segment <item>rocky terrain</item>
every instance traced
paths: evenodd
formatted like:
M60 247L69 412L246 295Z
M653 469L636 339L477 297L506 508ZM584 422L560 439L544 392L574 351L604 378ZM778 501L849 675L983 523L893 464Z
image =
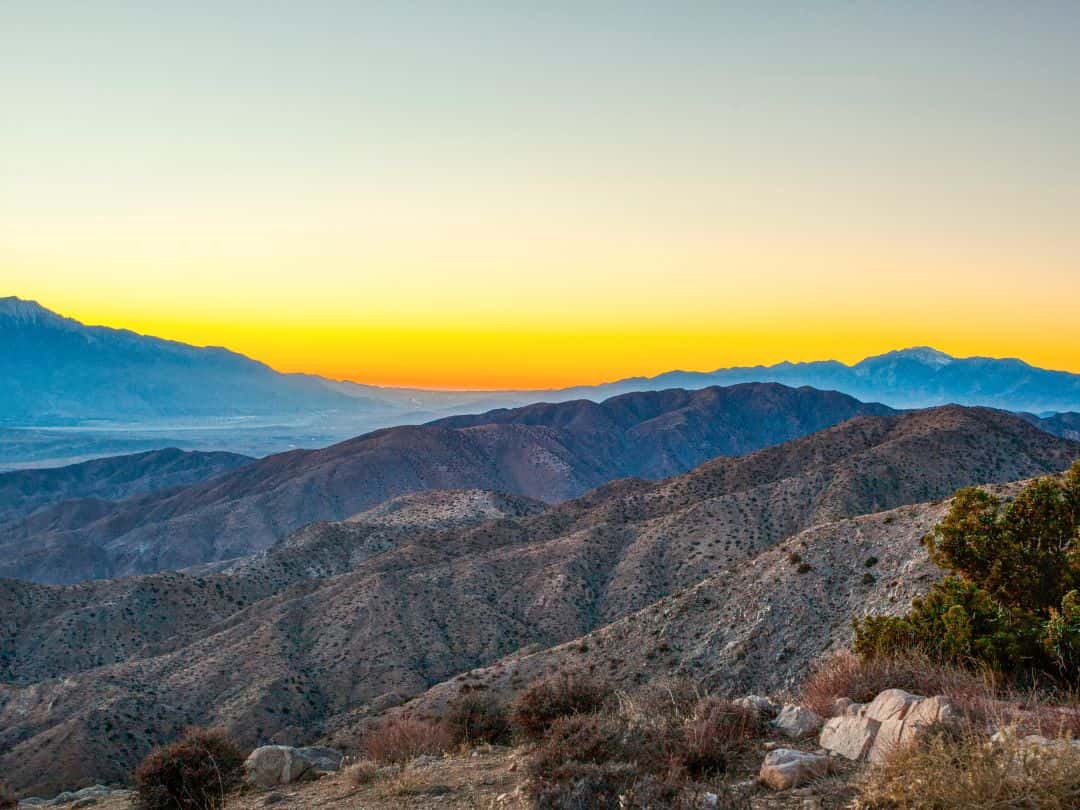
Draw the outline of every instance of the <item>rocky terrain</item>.
M535 406L424 425L384 429L321 450L292 452L272 456L225 475L178 490L146 494L114 504L63 502L40 511L30 519L0 525L0 576L50 583L63 583L180 568L241 557L266 548L295 529L317 520L340 520L398 495L424 490L474 488L495 490L552 502L570 498L609 481L629 476L659 478L680 473L716 456L745 453L810 433L853 417L892 413L884 406L863 403L837 393L770 385L748 385L688 392L678 390L625 395L598 404L586 401Z
M893 416L860 418L741 458L719 458L665 481L621 480L546 510L534 501L470 492L408 496L344 522L312 525L259 555L215 570L179 572L62 587L6 582L1 588L0 763L19 788L45 792L121 777L146 750L188 723L225 723L248 745L269 741L349 740L368 717L417 694L419 706L436 705L464 682L508 689L531 676L566 663L592 667L626 683L675 668L726 692L745 684L780 687L822 651L846 639L850 618L868 609L901 609L935 577L916 541L945 508L935 501L972 482L1008 482L1063 469L1080 453L1080 446L1037 430L1019 418L998 411L950 407Z

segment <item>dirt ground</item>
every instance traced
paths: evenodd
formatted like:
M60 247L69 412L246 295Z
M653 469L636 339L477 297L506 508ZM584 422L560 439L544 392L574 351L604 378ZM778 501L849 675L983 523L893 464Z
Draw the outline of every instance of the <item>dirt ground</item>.
M448 810L527 810L529 805L521 789L524 782L524 751L494 746L439 758L423 757L402 768L384 768L372 782L358 786L347 776L348 764L340 773L324 777L315 782L264 790L246 790L229 798L225 810L260 810L267 807L304 810L337 808L341 810L396 810L400 808L444 808ZM739 783L736 790L745 800L732 810L834 810L848 806L852 795L848 785L852 768L839 763L837 774L807 787L777 794L753 782L754 769L764 755L764 748L738 763ZM115 796L98 800L92 806L98 810L131 810L132 804L129 798ZM729 810L721 804L719 810Z

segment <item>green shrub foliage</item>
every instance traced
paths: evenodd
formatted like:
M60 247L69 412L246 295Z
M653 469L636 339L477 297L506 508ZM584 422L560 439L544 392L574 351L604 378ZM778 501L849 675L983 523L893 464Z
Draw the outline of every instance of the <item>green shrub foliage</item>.
M855 622L855 651L864 657L895 656L914 649L951 664L982 665L1018 677L1040 672L1071 681L1080 676L1080 465L1077 461L1065 476L1036 479L1008 504L981 489L969 488L957 492L947 517L924 539L932 561L950 573L923 598L914 600L910 611L904 617L874 616Z

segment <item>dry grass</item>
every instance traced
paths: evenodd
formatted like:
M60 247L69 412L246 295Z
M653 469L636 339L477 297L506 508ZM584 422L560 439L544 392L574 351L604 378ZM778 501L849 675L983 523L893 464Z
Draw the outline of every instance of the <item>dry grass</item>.
M662 680L634 692L618 694L618 709L591 714L577 713L556 719L539 741L528 763L530 797L536 808L645 808L702 806L700 779L709 779L709 791L718 792L714 780L727 772L735 756L747 753L764 729L753 711L717 697L699 697L699 691L689 682ZM737 796L725 794L721 808L742 806Z
M384 764L389 763L396 764L405 763L422 755L442 755L454 747L455 742L445 724L407 716L399 716L387 720L367 731L361 741L360 747L365 757L377 763Z
M761 737L763 728L755 711L712 696L699 701L692 714L682 725L680 738L675 751L676 759L691 777L697 778L723 773L727 768L729 759L733 753L747 749L751 743Z
M825 660L815 667L799 688L795 701L824 717L833 716L836 698L845 697L861 703L870 701L884 689L897 688L925 696L946 695L965 716L974 719L987 719L1001 702L999 686L991 674L944 666L926 657L914 653L901 659L882 658L864 659L848 651L843 651Z
M351 784L358 787L372 783L382 776L384 772L384 767L373 761L368 759L363 759L349 765L343 769L343 775L346 781Z
M696 707L705 696L701 689L692 681L685 678L663 676L654 679L632 692L621 691L615 692L619 715L629 722L640 724L658 722L680 721L690 717Z
M941 733L928 736L921 744L897 750L880 766L870 769L860 784L856 807L868 810L1009 810L1028 808L1043 810L1074 810L1080 806L1080 750L1064 740L1052 750L1039 750L1026 746L1018 736L999 744L988 743L986 736L975 729L951 734Z

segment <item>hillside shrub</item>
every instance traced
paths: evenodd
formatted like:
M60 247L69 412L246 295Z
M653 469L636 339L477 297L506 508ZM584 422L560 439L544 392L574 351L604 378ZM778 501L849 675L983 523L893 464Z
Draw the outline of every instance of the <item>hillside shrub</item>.
M467 693L461 695L450 703L444 716L444 721L451 737L457 742L469 744L481 743L504 744L510 742L512 735L509 711L504 704L491 694Z
M226 794L240 784L242 778L244 757L236 743L222 730L191 727L180 738L172 743L155 749L138 765L133 774L133 780L138 806L144 810L217 810L224 806Z
M750 751L764 729L754 711L715 697L699 697L693 684L675 679L659 679L629 694L619 694L618 707L612 706L599 713L576 713L554 719L538 742L528 763L530 797L538 808L642 808L701 807L701 781L723 775L733 755ZM720 807L743 807L738 797L724 793ZM717 792L715 784L710 780L708 790Z
M520 694L515 704L512 718L513 726L522 737L529 740L539 740L558 719L579 714L590 714L600 710L612 695L592 676L581 673L562 673L535 681Z
M673 808L691 805L683 799L685 788L677 782L662 780L651 774L640 774L633 765L624 762L586 763L570 761L564 766L556 777L531 782L530 796L533 807L539 810L653 810L657 808Z
M5 783L0 782L0 810L14 810L18 807L19 802L14 793L9 789Z
M1064 477L1043 477L1028 484L1016 499L1006 505L994 495L973 487L958 491L947 516L924 540L932 561L950 573L923 598L914 600L906 616L871 616L855 623L854 650L865 658L894 657L919 651L938 661L965 666L985 665L1020 680L1037 673L1073 683L1080 675L1080 465L1078 461Z
M528 764L532 797L537 807L558 808L584 807L619 808L619 796L628 797L638 791L638 798L652 797L655 806L668 807L681 790L681 780L671 771L676 740L668 725L633 725L617 715L574 714L555 719L539 743ZM626 806L649 806L630 803ZM663 803L656 798L663 794Z
M675 753L676 759L692 778L698 778L720 774L726 770L729 758L734 752L745 749L762 734L763 729L757 713L750 709L716 697L707 697L699 701L692 715L682 724L680 738Z
M408 762L422 755L441 755L454 747L455 742L446 724L410 716L402 715L390 718L367 730L360 742L361 751L368 759L381 764L399 764Z

